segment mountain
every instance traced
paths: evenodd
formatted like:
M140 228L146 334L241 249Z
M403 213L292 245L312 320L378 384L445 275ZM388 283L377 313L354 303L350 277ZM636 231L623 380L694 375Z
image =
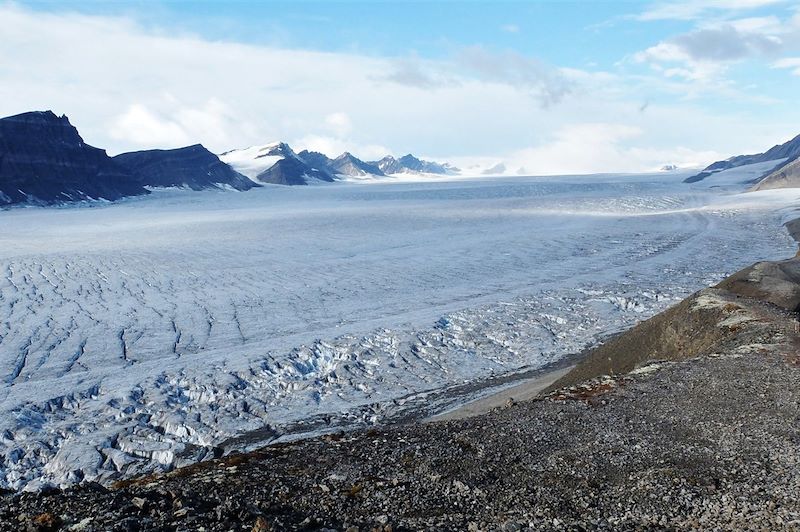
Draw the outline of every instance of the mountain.
M104 150L87 145L66 116L58 117L51 111L25 113L0 119L0 205L25 203L50 204L91 199L116 200L126 196L141 195L149 193L128 171L108 156Z
M311 166L318 169L324 169L334 174L331 167L333 160L324 154L313 151L303 150L297 153L297 156Z
M769 174L761 179L752 189L753 191L783 188L800 188L800 158L795 158L794 160Z
M330 167L338 174L349 176L361 177L370 175L381 176L386 175L379 167L373 164L367 163L359 159L348 152L345 152L331 162Z
M229 187L238 190L247 190L258 185L251 180L235 171L216 156L198 143L192 146L168 150L149 150L125 153L115 156L114 160L129 171L141 185L155 187L188 187L194 190L200 190L211 188Z
M742 166L775 161L775 166L771 168L759 178L755 180L757 181L777 171L800 156L800 134L797 137L781 145L777 145L765 152L760 154L735 156L723 161L718 161L710 165L698 174L688 178L683 182L690 183L701 181L716 173Z
M334 182L334 175L326 168L318 168L302 159L285 143L280 142L225 152L219 158L238 172L246 176L257 183L266 183L288 185L306 185L313 180L328 182Z
M350 153L345 152L336 158L332 159L321 153L304 150L297 154L302 159L315 168L325 168L330 174L352 177L382 176L386 175L377 166L364 162Z
M372 162L370 164L377 167L386 174L414 173L417 174L429 174L452 175L461 172L458 168L453 167L446 163L444 164L421 160L410 154L408 154L396 160L391 154L378 161Z

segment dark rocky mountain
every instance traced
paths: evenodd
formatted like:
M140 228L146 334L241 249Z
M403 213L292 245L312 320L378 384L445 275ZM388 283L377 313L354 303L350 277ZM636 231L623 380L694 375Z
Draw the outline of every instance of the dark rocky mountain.
M85 144L78 132L65 116L58 117L51 111L31 112L0 119L0 205L27 203L36 204L49 204L92 199L116 200L126 196L148 194L147 190L124 168L107 155L105 151Z
M243 175L238 173L201 145L197 145L169 150L149 150L125 153L115 156L114 160L129 171L141 185L156 187L188 187L194 190L200 190L211 188L231 187L237 190L247 190L258 185Z
M408 154L397 159L390 155L385 157L379 161L368 163L377 167L386 174L409 173L424 173L446 175L458 174L461 171L457 168L453 167L446 163L444 164L421 160L410 154Z
M757 181L777 171L794 160L800 157L800 134L797 137L783 144L777 145L763 153L750 155L745 155L735 156L723 161L718 161L708 166L700 173L686 179L684 182L689 183L698 182L718 172L734 168L741 166L772 161L776 162L776 166L765 173ZM782 163L777 162L783 159L787 160Z
M237 171L257 182L263 183L287 185L308 185L310 178L331 183L335 180L334 175L328 168L325 155L309 152L304 152L312 163L295 153L288 144L282 142L259 146L255 146L226 152L220 155L220 159L231 166Z
M319 168L327 170L333 174L331 165L333 160L328 157L324 154L319 152L304 150L296 154L297 156L314 168Z
M257 175L258 181L265 183L288 185L308 185L308 179L315 179L327 182L332 182L335 180L333 175L327 169L314 167L295 155L281 159L269 168Z
M385 175L381 169L374 165L364 162L348 152L345 152L336 158L332 159L321 153L304 150L296 154L303 160L313 167L326 169L331 174L357 177L361 177L370 175L381 176Z
M331 162L331 168L338 174L350 176L365 176L369 175L384 176L384 172L377 166L363 161L354 156L350 152L345 152Z

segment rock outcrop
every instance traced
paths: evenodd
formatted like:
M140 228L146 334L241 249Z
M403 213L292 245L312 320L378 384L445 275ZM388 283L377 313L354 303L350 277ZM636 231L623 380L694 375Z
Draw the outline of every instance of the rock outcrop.
M0 119L0 205L19 204L54 204L72 201L105 199L114 201L127 196L143 195L148 192L128 171L108 156L104 150L87 145L66 116L57 117L52 111L31 112Z

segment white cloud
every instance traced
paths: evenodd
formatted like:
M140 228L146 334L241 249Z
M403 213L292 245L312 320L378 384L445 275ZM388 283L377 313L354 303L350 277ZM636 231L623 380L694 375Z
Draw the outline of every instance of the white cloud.
M403 58L395 60L389 73L380 75L376 79L387 81L419 89L432 89L462 86L472 81L506 85L527 92L541 105L545 107L559 103L571 90L569 81L560 70L549 65L536 58L527 56L511 50L495 51L479 45L463 47L450 60L423 60L417 57Z
M181 144L187 142L189 137L184 129L177 123L168 118L160 117L142 104L133 104L121 115L114 122L110 132L113 138L131 142L135 144L149 145L172 144Z
M292 140L291 145L297 152L304 150L314 151L322 153L329 157L334 158L347 151L351 152L363 160L377 160L393 152L385 146L374 144L360 144L350 139L323 135L316 135L312 134L303 136Z
M482 80L495 83L503 83L526 90L533 94L541 105L545 107L559 103L571 90L570 83L560 70L555 69L535 58L528 57L513 51L506 51L499 53L493 52L481 46L471 46L463 49L458 56L457 63L471 72Z
M345 112L335 112L325 117L325 124L335 134L340 137L348 135L352 130L353 126L350 117Z
M701 94L715 94L719 96L744 97L743 93L736 85L729 73L736 64L753 60L768 61L800 47L800 27L792 18L784 19L772 16L726 19L721 20L711 19L702 21L694 30L671 37L632 55L633 62L649 65L653 70L667 78L678 79L691 83L687 95L691 97ZM756 101L765 99L762 94L754 96Z
M620 143L625 140L637 137L643 133L640 129L629 125L608 123L586 123L567 125L557 131L551 141L532 148L528 148L511 154L508 166L525 169L523 173L536 175L557 174L579 174L609 171L626 171L630 169L630 163L620 151Z
M635 17L639 20L646 21L669 20L692 20L697 19L712 12L726 11L731 12L745 11L785 3L787 0L682 0L684 1L661 2L651 5L643 12Z
M793 75L800 76L800 57L790 57L788 58L784 58L774 62L772 65L773 68L782 69L790 69Z
M651 148L630 144L643 137L644 132L641 128L619 123L575 123L563 126L544 142L539 145L511 152L500 158L489 158L483 157L454 159L455 163L469 174L476 175L491 167L503 164L507 175L553 175L657 171L665 165L674 164L681 168L693 168L705 166L711 161L724 158L723 154L711 150L699 151L683 146L664 148Z
M640 111L656 89L644 78L552 66L515 52L473 47L454 51L451 57L435 61L412 56L400 58L289 49L206 40L190 35L148 31L127 18L36 11L0 3L0 116L42 108L68 114L87 142L115 153L148 147L173 147L199 142L216 151L286 139L297 149L309 148L334 156L346 150L364 159L409 152L438 159L473 157L497 160L518 152L541 156L547 171L605 171L618 161L621 169L647 169L673 160L661 160L661 154L681 145L732 149L779 140L796 122L788 112L785 126L744 127L752 122L747 116L728 117L673 101L672 106L657 102ZM616 124L623 129L611 129L613 143L564 133L586 132L574 124ZM592 157L580 157L585 141ZM669 78L676 94L684 87ZM400 64L407 65L404 76L397 74ZM552 149L555 154L545 159L543 151ZM684 68L680 62L666 67ZM638 136L620 134L635 130Z

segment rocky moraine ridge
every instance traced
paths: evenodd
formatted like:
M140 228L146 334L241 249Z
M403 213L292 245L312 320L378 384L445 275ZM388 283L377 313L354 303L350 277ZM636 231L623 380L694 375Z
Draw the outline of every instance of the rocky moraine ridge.
M533 400L509 403L484 415L460 420L410 424L326 436L276 445L106 487L92 484L41 493L6 493L0 497L0 530L380 530L795 530L800 528L800 424L800 335L797 318L800 307L800 255L787 261L756 263L590 351L576 367ZM794 235L800 234L800 221L788 225Z

